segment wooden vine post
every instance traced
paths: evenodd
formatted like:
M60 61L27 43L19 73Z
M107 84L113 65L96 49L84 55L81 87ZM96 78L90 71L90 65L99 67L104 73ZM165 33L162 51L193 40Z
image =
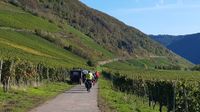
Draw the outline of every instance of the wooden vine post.
M8 81L8 83L7 87L8 85L7 89L9 90L10 86L11 88L11 83L10 85L12 75L14 75L14 71L13 73L14 67L14 61L12 59L10 67L10 72L9 70L10 73Z
M1 82L2 71L3 65L3 60L0 60L0 84Z
M142 80L143 86L144 92L143 90L144 94L144 97L147 98L148 97L147 92L147 90L146 85L147 87L145 80ZM143 103L144 105L145 101L143 98Z
M40 74L39 72L40 76L40 80L42 84L43 82L43 66L38 67L40 68Z
M177 82L176 80L173 84L174 89L174 93L173 104L173 112L177 111L176 110L176 86Z
M46 72L47 76L47 82L50 82L49 73L49 68L46 68L47 72L46 70L47 74Z
M184 98L185 106L185 112L189 112L188 105L187 95L187 91L185 87L185 85L183 89L184 94Z
M10 81L12 73L14 61L9 62L11 61L5 61L7 62L3 63L2 72L2 74L3 72L2 77L3 91L6 92L9 90L10 85Z
M67 77L67 71L68 70L64 69L64 81L66 81Z

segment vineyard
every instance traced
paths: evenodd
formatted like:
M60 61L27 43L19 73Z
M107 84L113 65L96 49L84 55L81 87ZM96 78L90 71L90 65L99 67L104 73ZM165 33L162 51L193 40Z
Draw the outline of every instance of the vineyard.
M41 64L35 65L32 63L28 61L21 61L17 60L13 61L9 60L1 60L0 63L0 69L1 83L3 84L3 88L4 92L7 92L13 86L18 86L16 87L24 86L22 87L28 86L32 86L36 87L42 84L43 81L51 82L55 82L57 81L62 82L66 81L66 80L69 75L69 70L64 68L55 68L47 67Z
M64 67L52 66L41 63L37 63L37 64L30 61L22 60L18 59L2 60L1 58L0 63L0 79L1 87L4 89L0 89L0 111L5 112L25 112L34 107L53 97L62 92L65 91L71 87L73 86L68 83L66 83L69 79L69 72L70 68Z
M76 43L69 40L78 41L77 48L79 48L82 44L79 40L85 38L83 34L79 33L79 38L76 29L69 26L66 23L61 26L58 25L58 20L53 21L29 12L27 10L17 7L6 2L0 1L0 87L4 89L0 89L0 112L26 112L30 109L50 99L60 93L68 89L73 86L67 83L69 76L69 70L75 67L89 68L86 62L87 60L82 57L75 54L71 51L64 48L72 45L73 50L74 50ZM93 41L89 43L95 44Z
M35 12L26 8L25 8L11 4L5 0L6 1L0 1L0 55L1 65L0 74L1 72L0 80L3 85L4 91L9 91L10 87L21 86L37 86L44 81L50 82L55 81L64 81L68 75L69 70L76 68L89 68L87 61L92 63L95 61L107 59L114 57L114 55L109 51L84 34L73 27L67 24L67 21L55 15L48 13L47 15L40 12Z
M99 106L103 112L159 112L159 107L157 104L153 110L153 108L148 106L148 100L141 97L139 97L130 93L131 94L124 92L120 91L114 88L113 84L109 79L105 78L102 77L99 81ZM162 110L164 111L167 109L165 108Z
M21 95L22 103L17 107L23 106L27 102L23 98L23 94L30 95L36 93L33 95L26 98L30 100L37 99L30 102L38 103L36 102L41 100L36 97L38 93L44 98L46 97L46 93L56 91L57 94L59 90L56 84L58 84L62 91L65 89L66 83L62 83L68 79L69 71L75 67L77 68L94 69L90 66L94 66L97 61L108 60L116 58L118 52L124 49L123 43L125 44L125 48L137 48L138 43L134 46L129 46L129 41L133 41L136 42L141 39L139 35L136 35L138 40L128 40L128 44L124 41L116 38L119 34L113 32L108 28L109 32L101 32L99 29L105 27L106 23L103 22L104 19L97 18L96 23L100 22L102 24L97 24L98 27L89 29L90 27L80 21L81 24L76 23L76 18L70 21L75 25L71 27L66 19L68 12L64 13L66 17L62 18L55 14L31 10L27 8L13 5L8 2L0 1L0 83L3 88L0 92L0 112L2 107L5 108L7 103L9 108L13 106L9 104L18 105L15 96ZM125 106L124 111L129 111L125 109L133 108L129 105L125 105L128 103L136 104L135 99L144 100L141 109L151 110L151 112L165 111L170 112L200 112L200 72L195 71L191 71L189 67L193 67L193 64L181 59L183 61L178 61L177 58L161 56L157 58L152 58L149 55L148 59L145 58L119 61L107 64L102 67L104 71L102 73L107 80L109 80L108 84L113 93L120 96L118 100L114 98L114 103L118 102ZM21 94L20 87L32 90L29 91L23 91ZM48 88L44 91L37 92L42 88ZM121 37L129 37L128 33L127 35L121 35ZM129 101L127 96L124 100L124 95L130 96ZM105 33L105 37L101 41L101 37ZM148 49L154 47L149 44ZM102 83L103 89L107 87ZM173 64L176 70L171 67ZM90 17L95 19L95 15ZM194 67L194 70L200 69L195 67ZM51 91L51 86L55 89ZM125 102L120 102L122 98ZM85 34L79 31L81 29ZM91 38L88 36L100 38ZM114 24L112 28L116 28ZM76 30L74 26L78 26ZM123 34L124 31L119 30ZM119 43L115 43L115 39ZM146 45L145 41L142 45ZM158 51L162 51L163 47L161 50L157 49ZM11 111L16 109L8 110L6 111ZM87 20L82 19L87 23ZM129 33L133 36L134 33ZM31 107L26 106L26 109ZM170 70L163 70L165 69L172 69ZM43 87L49 85L49 87Z
M105 58L105 59L113 57L114 55L96 43L90 38L74 28L68 25L67 22L62 19L55 16L50 16L46 18L38 13L34 13L24 8L16 7L16 6L0 0L0 59L2 63L2 67L1 74L2 75L1 82L5 84L5 89L12 85L20 85L17 83L24 84L27 82L32 82L36 83L43 80L43 79L51 81L54 80L60 80L66 75L68 71L74 67L83 68L89 68L87 64L87 60L92 59L96 61ZM60 74L62 76L55 76ZM7 69L10 72L6 72ZM29 71L31 73L25 73Z
M170 63L170 61L166 59L154 58L150 58L152 59L135 59L124 61L120 61L107 64L103 66L104 68L104 70L113 72L118 73L122 75L130 78L134 78L141 77L146 80L151 79L156 79L161 80L159 79L168 80L180 80L184 79L191 80L199 80L200 78L200 72L196 71L191 71L194 66L195 65L187 65L187 67L185 66L180 65L181 69L180 67L181 70L171 69L172 70L157 69L156 67L161 65L161 66L165 65L166 66L177 66L177 64L174 64ZM179 62L178 64L180 64Z
M157 105L159 105L159 112L163 112L163 107L167 107L167 112L199 112L200 106L200 74L199 72L183 71L163 71L138 69L134 69L131 71L127 71L111 70L107 70L107 72L104 71L103 75L113 83L114 89L130 94L133 94L143 98L148 99L149 105L149 106L153 108Z

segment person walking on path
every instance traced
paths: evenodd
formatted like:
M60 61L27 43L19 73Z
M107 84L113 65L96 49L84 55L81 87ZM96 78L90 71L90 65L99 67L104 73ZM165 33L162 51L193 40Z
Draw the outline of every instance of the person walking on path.
M95 80L97 83L99 76L100 78L100 74L97 70L95 73Z

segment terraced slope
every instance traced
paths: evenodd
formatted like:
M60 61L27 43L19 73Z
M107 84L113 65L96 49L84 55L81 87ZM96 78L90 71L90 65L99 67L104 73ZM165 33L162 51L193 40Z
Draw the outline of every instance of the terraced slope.
M58 32L62 30L55 24L51 23L47 20L34 16L33 15L23 11L22 9L16 7L9 4L3 3L5 2L0 2L0 54L1 54L0 58L3 59L15 59L30 60L33 62L38 63L42 63L46 64L50 66L61 66L70 67L79 66L81 67L86 66L86 61L82 58L68 51L63 49L48 41L36 35L35 36L34 30L37 29L43 30L49 32ZM76 63L76 65L73 64Z
M114 57L114 55L104 48L97 44L90 38L85 35L79 31L70 26L65 23L62 25L57 24L50 20L46 19L25 11L22 9L6 2L0 1L0 46L0 50L1 54L0 58L7 59L9 58L14 59L21 59L30 60L36 63L44 63L53 66L69 66L67 67L82 66L80 67L86 66L86 62L88 59L97 60L102 60Z
M39 62L48 64L49 65L55 66L57 65L68 66L72 67L74 64L75 63L80 66L82 66L86 65L84 59L73 54L68 51L65 50L60 48L49 42L39 37L32 34L22 32L18 32L7 30L0 30L0 46L1 58L10 58L19 59L17 58L28 60L39 63Z
M57 32L61 29L59 27L54 24L50 23L49 21L35 16L29 13L25 12L20 8L13 6L9 4L3 3L5 2L0 2L0 26L3 27L9 27L13 28L22 29L32 30L39 29L51 32Z

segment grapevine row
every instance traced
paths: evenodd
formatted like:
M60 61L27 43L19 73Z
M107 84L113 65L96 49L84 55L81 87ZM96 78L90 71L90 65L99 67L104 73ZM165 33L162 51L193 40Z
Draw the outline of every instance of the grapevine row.
M7 92L13 86L38 86L44 82L45 81L49 82L56 81L65 81L66 79L69 75L69 70L65 68L59 67L61 68L53 67L49 67L42 64L33 64L33 63L29 61L13 60L0 60L0 82L3 86L4 93L5 92Z
M189 81L181 79L179 80L171 80L151 79L144 79L141 77L135 77L131 78L126 76L124 76L118 73L114 73L108 72L103 71L104 76L108 79L112 81L114 89L121 90L119 91L125 92L136 95L140 97L148 98L149 104L150 107L154 108L156 104L160 106L159 111L162 112L164 105L167 109L167 112L199 112L200 110L200 81L197 80L193 81Z

